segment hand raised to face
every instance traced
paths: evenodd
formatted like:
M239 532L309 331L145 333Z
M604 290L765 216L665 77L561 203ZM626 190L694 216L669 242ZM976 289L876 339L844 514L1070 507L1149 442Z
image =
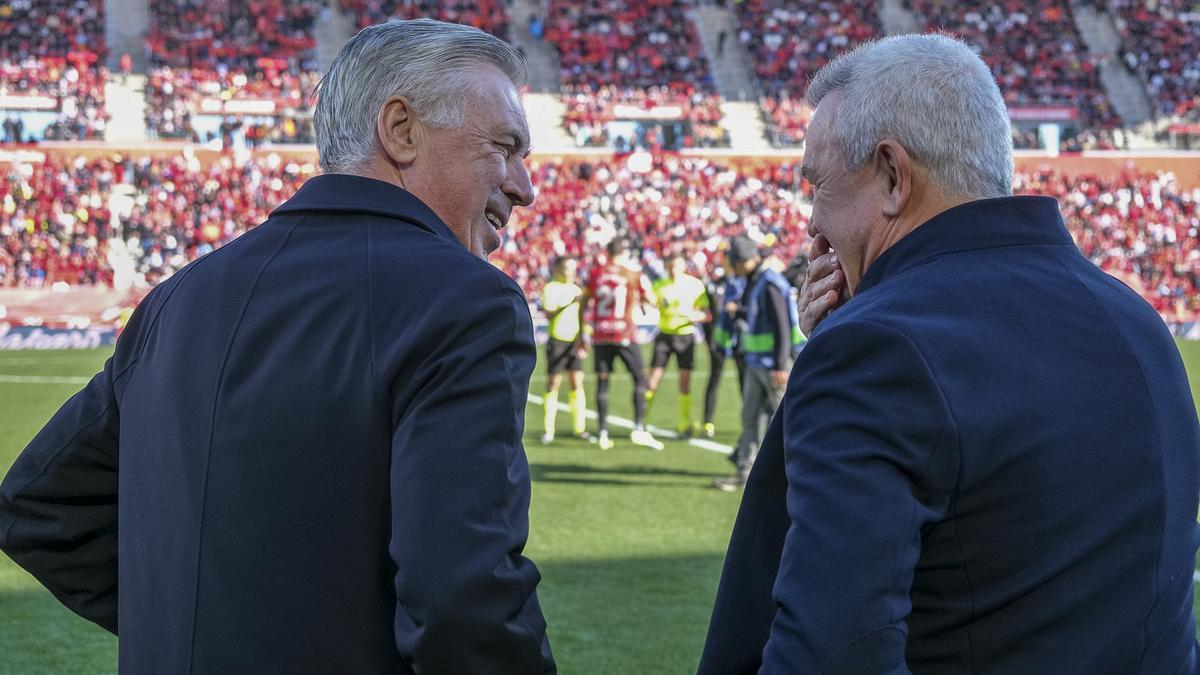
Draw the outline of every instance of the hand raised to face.
M831 248L829 240L822 234L818 234L813 241L808 256L810 263L806 273L803 287L800 294L799 309L800 326L803 333L807 336L835 309L849 299L845 273L841 268L836 253Z

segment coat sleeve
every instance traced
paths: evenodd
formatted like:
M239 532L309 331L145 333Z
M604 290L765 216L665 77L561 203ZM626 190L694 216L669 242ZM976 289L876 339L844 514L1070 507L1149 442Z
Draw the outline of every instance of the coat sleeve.
M0 485L0 548L44 585L64 606L115 634L117 630L117 526L119 395L124 378L132 371L140 341L139 330L152 303L149 295L133 316L112 357L106 363L104 369L58 410L18 457Z
M873 322L846 322L818 332L799 358L782 407L789 525L774 591L777 610L763 654L763 673L905 673L906 619L912 609L909 594L920 553L922 530L945 517L958 469L957 431L948 407L926 361L906 335Z
M439 313L435 331L420 331L432 346L411 378L417 383L411 395L393 398L392 490L390 552L395 563L396 639L399 651L416 672L543 673L555 670L535 589L541 577L533 563L521 554L528 538L530 475L522 443L526 395L535 357L531 320L524 300L516 290L496 284L495 292L477 290Z

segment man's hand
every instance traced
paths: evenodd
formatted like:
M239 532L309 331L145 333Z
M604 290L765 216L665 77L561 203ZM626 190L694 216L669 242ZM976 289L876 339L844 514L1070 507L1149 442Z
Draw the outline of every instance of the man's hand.
M828 239L822 234L818 234L811 246L808 256L810 264L806 273L804 286L800 294L799 318L801 331L807 336L811 335L816 326L836 308L848 300L848 294L845 275L840 266L836 253L832 251Z
M773 370L769 372L773 386L777 389L784 389L787 384L789 376L789 372L785 370Z

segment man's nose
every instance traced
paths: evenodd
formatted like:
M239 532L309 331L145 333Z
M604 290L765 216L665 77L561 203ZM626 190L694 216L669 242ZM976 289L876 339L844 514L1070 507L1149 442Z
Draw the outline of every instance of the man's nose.
M535 196L529 173L523 161L519 159L514 163L510 163L505 182L502 186L503 191L514 205L521 206L529 206L534 200Z

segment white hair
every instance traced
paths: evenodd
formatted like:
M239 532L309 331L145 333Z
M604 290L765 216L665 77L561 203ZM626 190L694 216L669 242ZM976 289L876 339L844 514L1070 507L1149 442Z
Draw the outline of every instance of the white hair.
M386 101L397 94L407 97L420 121L432 127L453 128L463 124L466 106L477 93L477 68L482 65L495 65L519 88L528 79L525 58L515 47L477 28L427 19L393 20L364 28L343 46L313 93L317 100L313 122L321 170L327 173L356 173L380 147L376 127L378 114Z
M935 183L951 194L975 200L1012 195L1013 161L1011 126L1005 102L987 65L967 44L944 34L900 35L866 43L832 61L816 74L804 96L813 109L828 95L839 90L842 94L837 116L830 129L831 146L839 153L847 171L857 171L867 162L879 142L891 138L904 147L916 161L929 170Z

